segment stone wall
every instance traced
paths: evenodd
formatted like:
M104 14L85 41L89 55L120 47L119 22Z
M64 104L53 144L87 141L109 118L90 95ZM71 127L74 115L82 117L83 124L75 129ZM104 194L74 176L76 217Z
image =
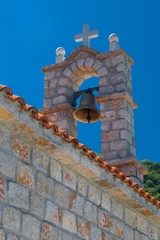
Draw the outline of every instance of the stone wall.
M155 225L154 226L143 216L139 215L138 208L135 212L129 208L118 199L118 194L116 199L110 196L108 192L98 187L75 172L67 167L64 162L59 162L57 157L46 152L43 148L43 143L41 147L26 140L19 135L17 136L3 127L0 130L0 222L0 240L78 240L82 239L97 240L118 240L122 239L129 240L147 240L152 239L156 240L160 239L160 233Z

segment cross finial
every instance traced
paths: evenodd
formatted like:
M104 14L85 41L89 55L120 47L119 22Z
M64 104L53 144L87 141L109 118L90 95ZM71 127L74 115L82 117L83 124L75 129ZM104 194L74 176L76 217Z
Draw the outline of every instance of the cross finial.
M89 26L90 25L87 24L83 25L83 32L80 34L75 35L75 38L74 38L76 42L80 42L83 41L83 44L88 47L90 47L90 39L98 37L98 31L95 30L89 31Z

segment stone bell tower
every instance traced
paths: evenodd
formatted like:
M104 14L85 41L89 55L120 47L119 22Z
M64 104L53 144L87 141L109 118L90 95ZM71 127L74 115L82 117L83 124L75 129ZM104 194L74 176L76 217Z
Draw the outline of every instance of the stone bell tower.
M44 107L42 111L51 121L56 123L61 128L65 130L75 137L77 133L76 121L73 117L73 112L74 108L70 105L69 100L73 93L78 90L83 81L93 76L99 77L99 96L96 98L100 106L101 118L101 152L103 159L120 168L120 170L139 184L140 186L143 181L143 174L146 172L136 158L134 130L134 118L133 109L137 107L136 103L133 101L132 92L132 85L131 66L133 62L132 58L128 56L126 52L119 48L118 40L119 40L116 34L111 34L109 37L109 52L104 52L102 53L94 49L90 48L90 39L98 36L97 31L89 31L89 25L83 25L83 33L75 36L75 42L83 41L83 45L75 49L65 60L65 50L59 47L56 51L56 64L44 67L43 68L45 82L44 87L45 92Z

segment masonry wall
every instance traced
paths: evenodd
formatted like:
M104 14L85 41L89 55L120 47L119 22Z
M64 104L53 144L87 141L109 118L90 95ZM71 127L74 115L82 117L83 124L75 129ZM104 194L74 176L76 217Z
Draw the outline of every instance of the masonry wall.
M21 139L19 135L17 139L4 129L0 129L0 208L0 240L78 240L82 239L97 240L118 240L122 239L131 240L147 240L151 239L158 240L158 229L130 209L123 206L123 203L110 197L107 192L101 190L80 176L58 162L37 146L33 146Z

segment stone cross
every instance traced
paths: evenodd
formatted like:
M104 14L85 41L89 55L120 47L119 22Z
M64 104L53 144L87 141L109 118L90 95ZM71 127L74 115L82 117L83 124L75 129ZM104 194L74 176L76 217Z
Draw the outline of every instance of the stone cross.
M83 32L80 34L75 35L75 38L74 38L76 42L80 42L83 41L83 44L88 47L90 47L90 39L98 37L98 31L94 30L93 31L89 31L89 26L90 25L86 24L84 25L83 26Z

